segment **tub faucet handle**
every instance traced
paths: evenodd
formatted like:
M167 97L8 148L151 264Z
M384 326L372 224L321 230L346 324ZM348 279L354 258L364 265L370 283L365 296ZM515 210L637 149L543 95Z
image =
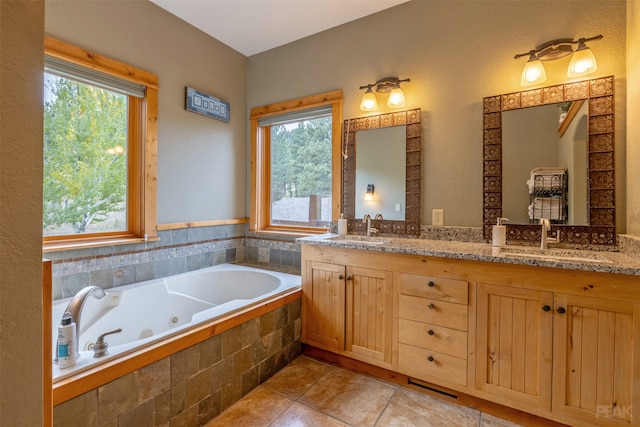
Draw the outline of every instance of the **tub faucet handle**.
M94 345L94 358L97 358L105 356L109 354L108 349L108 342L103 338L108 335L122 332L122 328L119 328L114 330L106 332L100 335Z

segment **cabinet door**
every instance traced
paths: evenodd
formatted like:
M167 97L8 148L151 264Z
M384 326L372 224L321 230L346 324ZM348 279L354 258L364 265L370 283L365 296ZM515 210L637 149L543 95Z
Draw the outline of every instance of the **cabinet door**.
M356 267L347 267L346 298L346 350L358 356L358 358L378 365L383 364L391 364L393 305L392 272Z
M612 301L586 297L555 294L554 342L554 395L553 410L575 419L601 426L630 426L640 422L640 348L638 344L640 305L628 302Z
M551 410L552 338L553 314L551 310L553 303L553 294L548 292L480 283L477 288L477 332L476 387L479 392L489 394L490 399L499 403L521 409L533 408L547 410Z
M308 344L329 350L344 350L345 322L345 266L311 261L307 261L305 278L302 283L302 314L303 318L302 341Z

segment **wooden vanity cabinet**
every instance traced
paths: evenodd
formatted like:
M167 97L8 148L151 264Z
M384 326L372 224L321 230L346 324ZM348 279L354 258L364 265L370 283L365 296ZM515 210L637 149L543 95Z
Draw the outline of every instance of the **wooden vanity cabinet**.
M553 412L581 422L591 423L601 426L627 426L640 425L640 303L610 300L557 293L554 297L555 309L554 313Z
M302 330L302 341L319 348L331 351L385 368L391 368L393 308L393 276L391 272L362 266L341 264L326 261L340 261L327 256L317 254L314 258L304 257L305 269L302 284L303 297L302 306L303 325Z
M617 296L606 288L606 275L583 273L570 277L564 272L550 273L541 269L541 277L532 276L523 286L532 285L539 279L540 285L536 288L477 283L476 367L476 394L488 400L529 412L552 418L575 426L637 426L640 419L639 407L631 404L640 397L640 303L610 299ZM590 293L597 281L599 297L584 296L577 293ZM517 276L504 275L503 281L515 281ZM612 289L620 289L621 283L610 283ZM625 285L633 286L630 279ZM637 296L630 299L637 301Z

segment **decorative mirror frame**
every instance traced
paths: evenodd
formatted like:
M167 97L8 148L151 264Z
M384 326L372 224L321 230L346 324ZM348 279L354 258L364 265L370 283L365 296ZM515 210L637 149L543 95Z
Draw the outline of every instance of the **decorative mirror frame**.
M584 226L572 225L554 225L553 229L560 230L560 243L587 245L616 245L615 220L615 175L614 150L615 146L614 133L615 127L614 76L599 78L483 98L483 233L485 240L491 241L491 228L502 214L502 112L530 107L584 99L588 102L588 159L587 172L589 188L589 225ZM539 242L541 237L541 229L540 225L507 224L507 240L515 242Z
M406 125L406 183L405 206L405 220L376 220L372 219L371 224L382 233L413 236L418 236L420 232L420 203L421 171L421 108L409 110L344 120L344 137L343 141L345 157L343 155L343 206L345 218L347 218L348 232L366 233L366 224L360 219L355 218L355 183L356 135L358 131Z

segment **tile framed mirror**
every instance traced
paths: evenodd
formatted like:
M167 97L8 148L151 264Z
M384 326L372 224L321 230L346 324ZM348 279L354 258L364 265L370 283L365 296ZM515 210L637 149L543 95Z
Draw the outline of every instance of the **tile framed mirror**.
M491 235L491 227L496 224L497 218L505 216L505 209L513 198L508 188L519 184L528 201L518 204L524 216L514 215L524 220L507 223L507 241L524 243L540 241L541 233L539 218L557 215L551 230L557 232L560 243L583 245L616 245L615 222L615 123L614 76L599 78L486 97L483 100L483 237L489 242ZM542 168L529 168L533 165L521 166L521 173L516 179L509 171L514 169L509 160L519 156L507 154L517 139L526 139L530 131L522 130L520 138L507 121L509 113L518 111L526 113L540 107L551 106L558 104L569 112L555 123L557 134L552 144L565 144L559 136L569 128L566 120L584 120L584 130L575 130L576 147L581 147L579 153L569 159L565 158L558 165L536 164ZM541 203L545 200L535 197L533 183L540 169L546 170L557 167L565 170L565 175L576 180L565 189L569 194L566 205L567 212L559 213L558 203L547 194L546 200L557 203L545 209ZM531 157L523 147L517 149L521 157ZM544 144L541 140L532 152L539 151ZM567 150L559 147L558 151ZM526 117L520 121L530 120ZM525 180L528 175L531 181Z
M372 219L372 226L378 229L380 233L413 236L418 236L420 232L421 129L421 109L413 109L344 120L343 151L343 208L349 232L366 232L366 225L363 221L364 214L369 214ZM368 184L373 184L372 192L367 193ZM374 219L377 214L381 214L383 219Z

